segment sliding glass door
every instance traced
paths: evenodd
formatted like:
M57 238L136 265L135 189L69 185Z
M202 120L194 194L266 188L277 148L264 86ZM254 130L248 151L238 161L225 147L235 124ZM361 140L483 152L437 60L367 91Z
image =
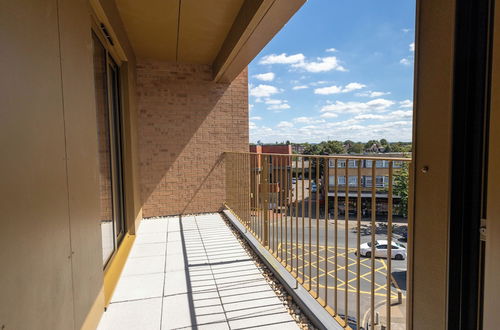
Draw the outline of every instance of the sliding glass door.
M97 36L93 33L94 67L96 102L97 135L98 147L99 171L100 203L100 214L99 218L101 225L103 257L103 262L105 266L116 250L125 233L122 155L122 123L120 103L119 68Z

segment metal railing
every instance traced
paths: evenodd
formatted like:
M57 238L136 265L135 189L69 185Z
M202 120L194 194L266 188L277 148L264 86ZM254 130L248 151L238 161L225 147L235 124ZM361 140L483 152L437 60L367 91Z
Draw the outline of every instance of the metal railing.
M411 159L402 157L354 156L346 155L326 156L225 152L226 192L225 205L254 236L339 323L346 328L371 329L378 327L387 329L405 322L406 282L406 262L407 256L404 244L408 222L405 215L404 194L400 192L407 179L404 175ZM380 168L376 163L384 163Z

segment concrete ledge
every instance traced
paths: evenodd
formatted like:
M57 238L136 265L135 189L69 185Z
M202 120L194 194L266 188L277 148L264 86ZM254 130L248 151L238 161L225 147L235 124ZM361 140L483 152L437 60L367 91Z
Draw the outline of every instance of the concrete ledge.
M304 313L305 313L313 324L320 329L334 329L345 330L325 309L318 301L311 296L307 290L300 285L297 281L273 255L264 247L260 243L238 220L229 210L225 209L223 213L246 240L252 248L260 257L263 261L274 274Z

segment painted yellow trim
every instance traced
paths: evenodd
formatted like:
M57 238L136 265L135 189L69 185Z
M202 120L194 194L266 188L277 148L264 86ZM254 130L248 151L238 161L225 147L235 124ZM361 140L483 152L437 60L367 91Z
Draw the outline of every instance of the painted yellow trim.
M98 325L104 311L104 288L101 288L101 289L85 320L81 328L83 330L92 330L96 329Z
M104 306L107 307L108 306L121 274L124 267L127 259L136 237L135 235L130 235L128 232L123 239L117 251L110 261L104 272Z

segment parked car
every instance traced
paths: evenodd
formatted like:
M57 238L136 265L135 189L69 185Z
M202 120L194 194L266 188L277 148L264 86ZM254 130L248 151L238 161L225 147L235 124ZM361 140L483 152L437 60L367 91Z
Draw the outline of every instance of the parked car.
M406 248L402 245L392 241L391 254L391 258L398 260L403 260L407 258ZM388 244L387 240L375 240L375 257L383 257L388 258ZM372 251L371 242L367 242L360 245L359 251L361 256L370 257L372 256Z
M311 185L311 192L315 192L313 193L317 192L317 188L316 183L312 182Z
M297 182L297 178L293 177L292 180L292 184L296 184Z

